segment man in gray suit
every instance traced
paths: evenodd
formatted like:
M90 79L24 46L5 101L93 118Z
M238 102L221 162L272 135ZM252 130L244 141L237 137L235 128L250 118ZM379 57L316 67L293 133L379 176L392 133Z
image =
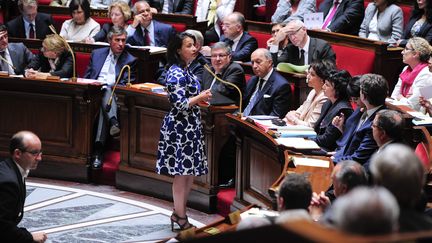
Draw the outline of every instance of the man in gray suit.
M1 71L7 72L10 74L23 75L25 67L29 64L33 56L33 54L21 43L8 43L8 33L7 28L3 23L0 27L0 67Z
M273 61L275 67L278 63L283 62L291 63L297 65L306 65L318 60L322 60L326 59L330 61L335 62L336 60L336 56L330 45L325 41L321 39L313 38L309 37L305 26L303 22L299 20L294 20L289 22L286 26L279 31L275 38L274 45L282 41L288 36L290 44L286 46L281 55L278 58L277 52L272 53Z
M187 14L191 15L193 11L194 0L147 0L150 5L153 13L157 13L157 12L161 13L172 14L172 13L177 14Z
M245 82L244 69L237 63L232 61L230 46L224 42L216 42L211 49L211 59L212 71L223 80L231 83L235 85L243 92ZM216 80L207 70L204 70L202 78L202 90L211 89L212 95L211 104L221 104L225 105L229 103L238 103L240 97L238 91L233 87Z

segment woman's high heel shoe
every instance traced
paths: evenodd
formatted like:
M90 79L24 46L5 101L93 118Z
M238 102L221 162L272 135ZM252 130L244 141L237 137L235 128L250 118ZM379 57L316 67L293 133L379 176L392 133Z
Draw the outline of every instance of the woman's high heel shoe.
M177 215L177 214L173 212L170 218L171 222L171 227L172 231L175 231L174 227L174 223L176 223L179 227L180 230L185 230L190 228L195 227L195 226L189 223L188 218L186 215L184 218ZM183 223L180 222L184 221L183 222Z

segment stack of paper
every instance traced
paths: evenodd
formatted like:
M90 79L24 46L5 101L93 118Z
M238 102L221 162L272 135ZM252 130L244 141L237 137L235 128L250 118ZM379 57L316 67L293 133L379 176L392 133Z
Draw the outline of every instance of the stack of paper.
M301 149L309 149L313 150L316 149L320 149L320 148L313 140L303 139L305 138L287 137L282 137L275 140L280 144L290 148Z
M295 166L305 166L318 167L329 168L329 161L327 160L318 159L308 158L295 157L293 161Z

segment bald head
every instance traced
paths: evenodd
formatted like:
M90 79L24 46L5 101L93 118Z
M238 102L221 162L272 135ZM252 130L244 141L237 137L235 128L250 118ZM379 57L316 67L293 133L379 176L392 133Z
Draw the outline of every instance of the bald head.
M36 169L38 162L41 161L42 149L41 141L37 135L32 132L28 131L20 131L13 135L10 141L9 151L13 160L18 164L25 170Z
M272 57L270 51L264 48L259 48L253 52L251 56L251 59L253 71L255 75L261 78L263 78L271 71L273 66Z

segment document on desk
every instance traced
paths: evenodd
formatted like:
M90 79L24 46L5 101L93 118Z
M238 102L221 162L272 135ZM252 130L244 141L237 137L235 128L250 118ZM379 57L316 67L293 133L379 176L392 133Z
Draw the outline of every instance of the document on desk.
M167 52L167 48L163 47L149 46L136 46L128 45L132 48L139 49L149 49L150 54L154 54L165 53Z
M293 160L295 166L305 166L318 167L329 168L329 161L327 160L318 159L310 158L294 157Z
M280 144L290 148L301 149L312 149L310 150L320 149L320 148L317 144L317 143L312 140L304 139L305 138L291 137L282 137L284 138L279 138L275 140Z

